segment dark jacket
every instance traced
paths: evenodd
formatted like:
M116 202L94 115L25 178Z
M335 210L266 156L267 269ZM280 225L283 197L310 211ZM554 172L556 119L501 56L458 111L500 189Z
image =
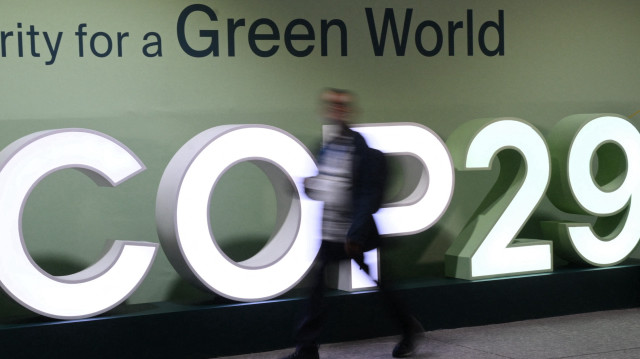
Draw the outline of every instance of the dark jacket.
M366 251L378 247L380 236L375 222L373 218L373 213L377 212L382 201L383 191L385 185L386 175L386 169L383 162L375 160L363 136L356 131L352 131L354 136L354 140L355 150L353 162L353 186L352 190L353 200L353 220L347 235L347 240L362 245Z

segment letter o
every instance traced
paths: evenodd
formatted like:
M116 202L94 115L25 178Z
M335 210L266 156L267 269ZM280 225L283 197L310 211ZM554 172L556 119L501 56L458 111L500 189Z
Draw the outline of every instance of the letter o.
M274 127L255 125L227 125L212 128L197 135L185 144L175 155L165 170L158 189L156 212L157 227L161 244L172 265L183 277L216 293L228 298L241 301L251 301L268 299L286 292L302 279L311 266L319 249L321 202L311 200L304 194L302 182L304 178L317 174L317 166L306 148L292 136ZM228 258L218 246L212 233L209 221L209 200L218 180L231 166L244 161L252 162L265 172L275 189L278 209L276 230L263 249L250 259L237 263Z
M112 41L110 37L107 33L103 32L96 32L91 38L90 43L90 47L93 54L98 57L106 57L111 53L112 49ZM99 52L96 48L96 47L95 43L97 38L98 38L101 37L105 39L106 43L106 50L103 52Z

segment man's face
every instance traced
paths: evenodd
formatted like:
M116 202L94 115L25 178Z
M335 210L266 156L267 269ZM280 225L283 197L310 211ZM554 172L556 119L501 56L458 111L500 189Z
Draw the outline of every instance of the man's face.
M352 113L352 108L353 96L347 93L339 93L328 91L322 95L324 118L328 121L335 124L347 124Z

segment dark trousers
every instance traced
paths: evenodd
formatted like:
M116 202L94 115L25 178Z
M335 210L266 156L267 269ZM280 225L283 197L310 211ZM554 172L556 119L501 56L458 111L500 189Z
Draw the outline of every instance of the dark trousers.
M317 340L321 332L324 322L324 310L323 303L325 287L325 270L329 264L336 263L340 261L352 259L345 253L344 244L326 241L322 241L318 256L317 262L311 274L313 277L311 291L308 299L303 317L295 333L295 340L299 349L317 347ZM378 288L382 295L386 307L405 337L412 335L415 328L414 321L403 302L392 292L388 289L387 285L378 280ZM362 263L362 258L355 258L357 262Z

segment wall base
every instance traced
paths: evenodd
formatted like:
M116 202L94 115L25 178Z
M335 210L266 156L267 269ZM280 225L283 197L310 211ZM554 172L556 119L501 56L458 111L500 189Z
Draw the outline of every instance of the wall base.
M172 358L206 358L274 350L293 346L292 331L298 314L304 303L304 297L293 295L287 298L258 303L226 303L211 305L181 305L170 303L158 303L124 306L101 316L84 320L58 321L36 316L25 321L0 325L0 356L8 358ZM565 269L546 274L477 281L440 279L404 285L397 289L398 294L404 297L417 317L427 330L481 325L594 311L628 308L640 306L640 262L631 263L609 268ZM335 291L328 293L327 302L330 309L322 342L348 341L396 334L397 330L381 308L381 298L377 292L351 293Z

